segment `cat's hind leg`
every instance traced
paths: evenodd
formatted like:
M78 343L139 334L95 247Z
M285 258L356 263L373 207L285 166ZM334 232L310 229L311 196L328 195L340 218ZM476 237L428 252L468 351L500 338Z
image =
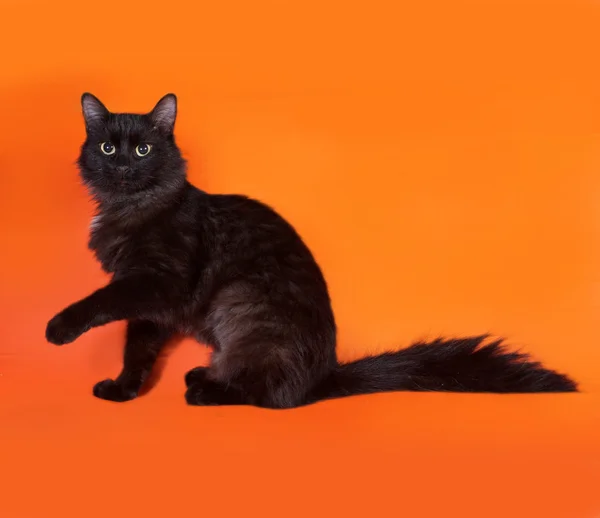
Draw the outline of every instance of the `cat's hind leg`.
M288 285L285 281L279 286L268 284L260 275L248 280L232 283L224 287L214 296L202 325L207 331L214 349L210 366L204 371L197 369L190 372L186 378L189 382L186 399L189 404L200 405L212 404L247 405L279 409L296 407L307 403L307 394L327 374L330 358L327 341L330 332L326 320L316 316L312 308L303 308L292 298L285 295Z
M208 369L204 367L199 367L187 373L186 378L186 384L188 388L185 395L186 401L189 405L202 406L235 405L242 405L247 404L240 391L231 385L229 386L213 380L208 377Z
M201 366L193 369L187 372L185 376L185 383L187 388L196 383L200 382L204 382L206 376L206 372L209 367Z
M256 343L253 348L255 353L250 358L247 354L235 355L235 349L227 352L221 351L214 354L210 368L197 368L186 374L186 383L189 382L186 397L187 403L193 405L251 405L266 408L292 408L304 404L307 387L307 376L297 363L292 362L285 349L271 344L265 344L257 349Z

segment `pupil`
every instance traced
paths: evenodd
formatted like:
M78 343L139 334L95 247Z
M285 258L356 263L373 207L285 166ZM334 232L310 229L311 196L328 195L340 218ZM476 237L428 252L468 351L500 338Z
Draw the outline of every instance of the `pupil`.
M104 149L107 153L108 152L112 151L113 147L112 144L108 143L105 143L104 145Z
M143 144L139 146L139 150L141 154L146 154L147 152L147 145Z

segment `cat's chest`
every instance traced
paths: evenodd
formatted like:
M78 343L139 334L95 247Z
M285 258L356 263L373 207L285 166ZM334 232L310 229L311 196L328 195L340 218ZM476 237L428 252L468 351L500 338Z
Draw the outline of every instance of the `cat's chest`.
M145 260L144 251L147 248L145 242L147 238L141 233L121 231L105 227L99 217L95 217L90 224L90 234L89 247L93 252L105 271L109 273L115 273L116 271L129 269L144 265Z

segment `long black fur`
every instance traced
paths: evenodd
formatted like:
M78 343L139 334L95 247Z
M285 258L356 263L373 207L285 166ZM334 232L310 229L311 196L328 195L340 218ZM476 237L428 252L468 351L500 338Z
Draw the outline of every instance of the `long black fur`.
M46 338L56 345L68 344L90 329L116 320L128 320L123 369L118 378L101 381L92 390L97 397L114 401L135 399L147 379L162 347L175 335L187 335L214 348L210 367L199 367L186 374L186 402L195 405L247 404L270 408L290 408L330 398L387 391L530 392L575 392L575 382L528 359L527 355L506 351L499 341L485 344L485 336L420 343L405 349L342 364L336 358L336 327L325 280L312 255L292 226L267 205L240 195L210 195L187 182L185 163L173 138L177 99L171 94L162 98L150 114L112 114L92 94L83 94L82 103L87 135L78 162L83 181L97 204L97 214L92 223L89 246L112 279L109 284L63 310L48 322ZM150 152L141 157L135 150L139 145Z

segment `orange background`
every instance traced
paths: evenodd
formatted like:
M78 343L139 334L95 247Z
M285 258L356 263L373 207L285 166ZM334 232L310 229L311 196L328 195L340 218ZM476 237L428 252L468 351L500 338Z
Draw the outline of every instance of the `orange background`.
M600 67L600 4L595 1L463 1L222 0L218 2L58 2L0 1L0 250L0 517L5 518L140 516L412 516L593 518L600 516ZM91 207L73 166L84 134L79 102L82 91L92 91L114 111L148 111L166 91L179 95L178 140L189 162L191 181L211 192L242 192L266 201L294 223L314 251L328 279L340 330L340 357L349 358L441 334L498 333L581 382L582 394L528 396L385 394L333 401L282 413L252 408L188 408L183 401L185 371L207 360L209 353L189 341L170 352L156 387L146 396L121 406L92 398L93 383L118 373L123 341L122 322L91 331L73 344L58 348L44 342L44 325L55 312L107 282L86 246Z

